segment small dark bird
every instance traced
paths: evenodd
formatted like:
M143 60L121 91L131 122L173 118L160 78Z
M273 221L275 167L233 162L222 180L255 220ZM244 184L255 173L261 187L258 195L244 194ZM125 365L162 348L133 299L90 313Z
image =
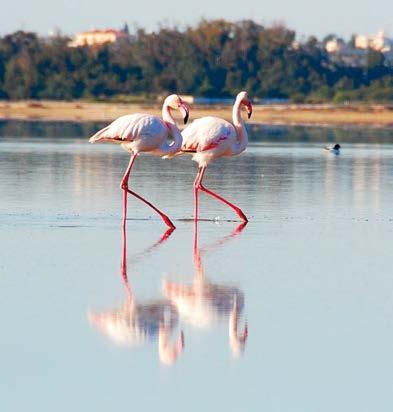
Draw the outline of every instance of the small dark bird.
M339 143L338 145L337 143L333 146L325 146L325 148L324 149L328 151L333 152L335 154L339 154L340 152L341 147Z

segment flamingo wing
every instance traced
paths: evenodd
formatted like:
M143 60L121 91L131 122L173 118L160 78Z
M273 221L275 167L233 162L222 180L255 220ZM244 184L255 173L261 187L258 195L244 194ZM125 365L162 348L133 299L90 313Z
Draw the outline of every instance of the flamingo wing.
M236 132L232 124L223 119L215 117L202 117L204 118L197 119L182 132L183 139L182 152L201 152L216 148L225 142L234 138L236 138Z
M167 128L161 119L156 116L144 114L140 114L125 115L120 117L114 121L108 126L102 129L92 136L89 141L92 143L100 141L125 141L131 142L137 139L152 139L160 141L167 136Z

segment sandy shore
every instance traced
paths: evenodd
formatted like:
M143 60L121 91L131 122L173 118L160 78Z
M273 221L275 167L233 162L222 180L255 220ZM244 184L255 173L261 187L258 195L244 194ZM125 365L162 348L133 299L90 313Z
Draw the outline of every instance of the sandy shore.
M384 126L393 126L393 106L375 105L345 105L341 106L329 105L270 105L266 106L255 106L252 118L252 123L269 124L316 125L335 125ZM120 116L126 114L140 112L146 112L159 115L161 110L159 105L149 105L101 103L79 101L71 102L39 101L28 101L10 102L0 102L0 119L40 120L47 121L111 121ZM203 116L212 115L230 119L231 115L231 108L227 106L191 106L191 120Z

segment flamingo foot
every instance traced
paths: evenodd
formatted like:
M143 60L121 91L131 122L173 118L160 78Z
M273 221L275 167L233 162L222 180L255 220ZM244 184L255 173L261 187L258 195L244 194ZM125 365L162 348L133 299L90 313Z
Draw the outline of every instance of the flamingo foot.
M241 209L237 209L236 212L237 214L244 223L247 223L248 221L247 217L245 215Z
M172 222L165 214L162 214L161 216L164 222L169 228L170 233L168 234L172 233L173 230L177 228L175 226Z

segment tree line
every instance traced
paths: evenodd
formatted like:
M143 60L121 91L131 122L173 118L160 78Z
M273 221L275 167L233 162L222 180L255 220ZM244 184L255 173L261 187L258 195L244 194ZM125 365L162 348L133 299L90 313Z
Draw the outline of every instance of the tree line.
M155 32L149 33L141 29L135 33L112 44L99 47L68 47L69 37L61 35L43 38L32 32L17 31L0 38L0 99L114 99L144 99L173 92L208 97L231 97L244 88L254 97L273 99L288 99L295 102L320 102L329 101L342 102L348 100L393 101L393 69L384 63L384 54L370 50L366 67L350 67L330 61L320 42L313 36L301 42L295 42L296 32L281 25L265 27L251 20L232 22L221 20L203 20L197 26L183 29L164 27Z

